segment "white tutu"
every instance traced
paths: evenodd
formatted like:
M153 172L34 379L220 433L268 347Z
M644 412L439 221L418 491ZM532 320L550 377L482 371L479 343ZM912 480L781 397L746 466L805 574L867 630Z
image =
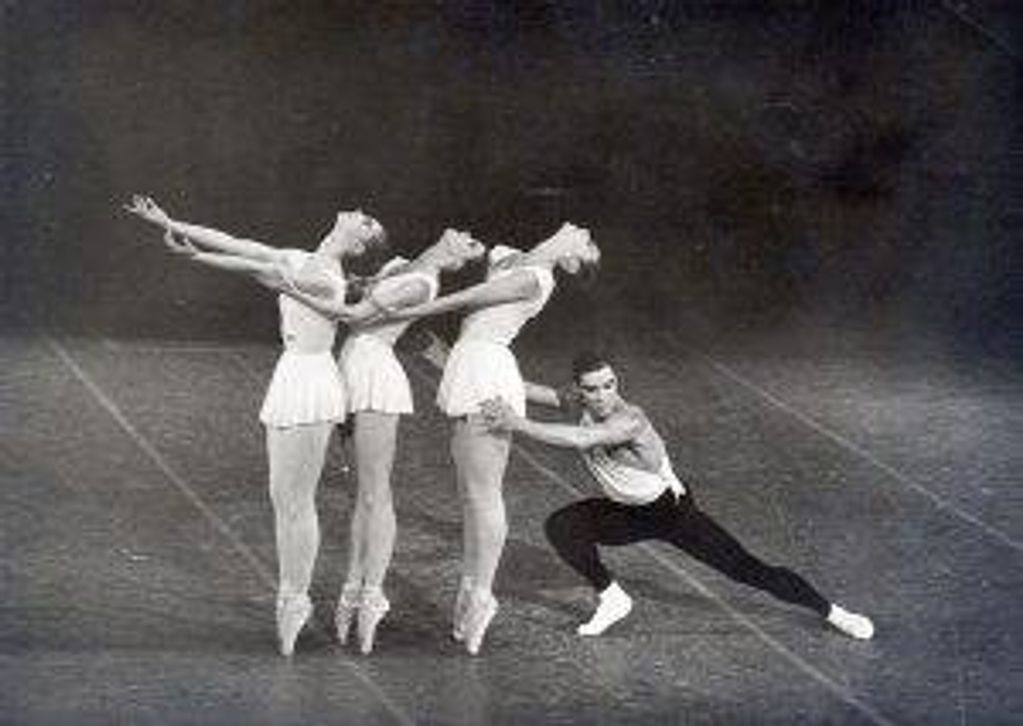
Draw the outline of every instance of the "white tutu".
M501 397L520 415L525 415L526 406L525 387L514 355L507 346L479 339L460 339L453 347L447 360L437 394L437 405L449 416L455 417L478 413L481 402L496 397Z
M260 421L269 427L284 427L325 422L342 423L346 416L346 395L340 371L330 351L315 353L304 353L285 349L277 363L260 412Z
M341 351L339 361L342 374L347 388L349 412L363 411L367 410L395 414L409 414L413 412L413 401L411 389L407 376L390 345L370 334L352 334L346 340Z

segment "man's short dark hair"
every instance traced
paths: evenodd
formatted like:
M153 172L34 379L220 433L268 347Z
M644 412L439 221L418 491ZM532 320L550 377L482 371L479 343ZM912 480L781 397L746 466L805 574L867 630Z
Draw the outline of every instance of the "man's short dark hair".
M591 351L584 351L575 356L572 363L572 371L573 381L578 383L583 375L607 367L611 367L611 362L604 356Z

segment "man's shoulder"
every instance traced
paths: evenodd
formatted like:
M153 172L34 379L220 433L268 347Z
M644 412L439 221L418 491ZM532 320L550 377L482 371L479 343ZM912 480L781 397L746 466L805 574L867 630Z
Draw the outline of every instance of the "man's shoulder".
M620 410L616 413L624 417L639 419L644 421L648 421L645 411L640 406L623 400L623 405Z
M607 422L622 426L626 426L637 434L651 424L642 407L624 401L622 406L611 414L606 420Z

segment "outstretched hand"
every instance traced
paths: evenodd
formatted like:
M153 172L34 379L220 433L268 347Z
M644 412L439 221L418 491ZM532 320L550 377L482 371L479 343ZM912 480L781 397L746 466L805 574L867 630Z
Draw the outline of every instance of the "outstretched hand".
M485 401L481 405L481 410L483 421L487 428L493 431L512 431L515 427L515 422L518 417L513 408L503 398L496 397Z
M139 195L134 195L130 203L123 206L126 211L152 223L166 227L170 225L172 219L151 197Z

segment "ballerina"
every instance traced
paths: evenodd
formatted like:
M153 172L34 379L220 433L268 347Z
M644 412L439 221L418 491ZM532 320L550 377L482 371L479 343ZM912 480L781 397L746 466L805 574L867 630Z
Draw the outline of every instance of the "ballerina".
M282 294L278 300L282 349L259 415L266 432L270 497L274 512L278 573L276 617L280 653L291 656L298 635L313 613L308 592L321 537L314 496L324 467L332 427L346 419L347 404L345 386L332 353L337 323ZM378 221L359 210L338 212L333 225L313 251L277 248L255 241L236 237L221 231L174 219L148 197L136 196L126 208L131 213L165 230L164 239L172 251L206 266L251 276L274 291L283 283L334 299L344 299L346 284L342 262L386 243L385 231Z
M473 655L479 652L486 630L499 607L491 589L507 535L507 522L502 490L503 478L510 450L510 433L489 429L482 420L481 403L498 396L509 402L517 412L524 413L526 396L523 380L510 345L527 321L542 312L555 287L554 272L556 268L573 275L597 265L601 255L588 230L566 223L554 234L524 253L501 245L490 251L491 264L486 281L417 306L387 312L391 319L409 320L464 309L471 310L462 322L460 334L447 359L437 395L438 406L453 421L451 447L463 517L463 555L462 572L455 604L452 635Z

